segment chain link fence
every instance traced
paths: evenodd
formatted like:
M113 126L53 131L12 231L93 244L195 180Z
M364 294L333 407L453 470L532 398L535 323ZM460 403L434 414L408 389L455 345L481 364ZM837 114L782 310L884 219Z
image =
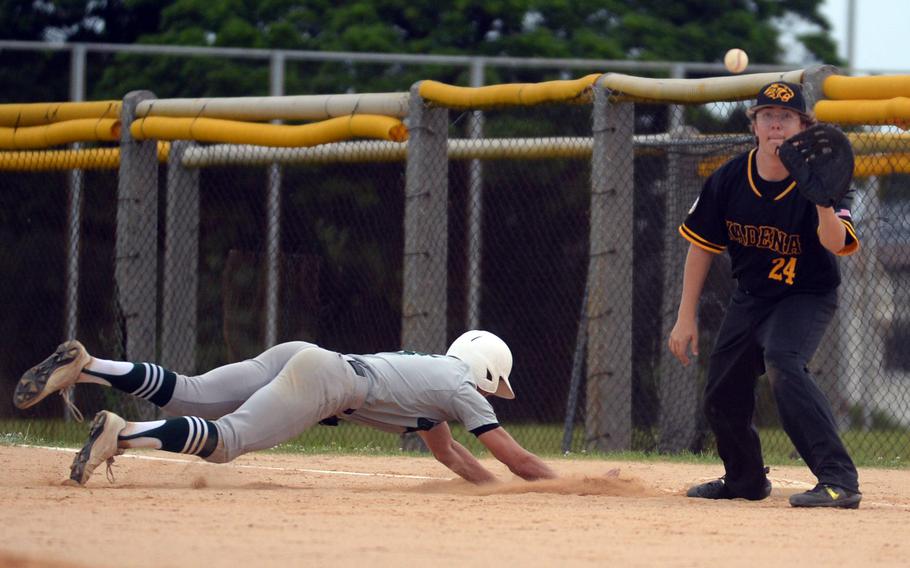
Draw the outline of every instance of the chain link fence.
M275 342L303 339L349 354L404 348L439 353L466 328L485 328L505 338L514 352L516 401L493 401L498 414L522 443L540 452L635 450L651 452L710 451L713 446L699 407L705 362L683 369L664 346L676 315L687 243L676 231L709 173L724 160L752 146L742 102L718 102L700 105L616 102L607 91L595 90L593 103L483 108L444 108L424 101L412 91L408 143L347 142L306 149L255 147L173 142L163 165L155 141L132 141L125 127L118 167L59 170L25 160L6 166L0 177L0 265L7 276L0 285L7 349L0 351L1 391L10 394L21 373L47 355L64 338L76 335L99 357L157 361L179 373L192 374L257 354ZM842 261L841 309L811 369L831 401L848 447L867 456L902 457L910 450L910 361L903 348L910 332L910 224L905 133L893 127L850 127L858 155L857 200L853 213L863 249ZM725 257L716 258L701 303L702 353L708 353L733 285ZM154 416L154 409L101 387L79 385L75 402L87 413L110 407L132 418ZM793 450L779 426L767 382L760 382L757 419L768 453L786 458ZM306 440L321 445L342 434L359 447L383 447L389 435L345 424L334 431L320 428ZM0 419L52 419L65 415L57 396L26 412L13 410L10 395L0 397ZM873 167L884 158L894 165L889 170ZM876 141L871 155L859 141Z
M82 337L90 350L115 358L126 357L125 330L126 315L117 301L117 287L113 277L116 253L116 221L118 206L118 175L110 168L111 158L118 153L117 148L82 148L88 156L82 170L58 170L57 162L66 159L61 153L23 155L13 170L5 168L0 177L0 199L3 219L0 263L5 277L0 287L3 308L2 331L9 339L8 347L0 353L4 397L0 397L0 416L7 418L22 415L12 408L12 392L19 375L53 351L65 337ZM76 390L77 407L88 403L89 410L111 407L138 418L143 404L134 399L87 384ZM27 415L40 418L71 418L60 397L52 397Z

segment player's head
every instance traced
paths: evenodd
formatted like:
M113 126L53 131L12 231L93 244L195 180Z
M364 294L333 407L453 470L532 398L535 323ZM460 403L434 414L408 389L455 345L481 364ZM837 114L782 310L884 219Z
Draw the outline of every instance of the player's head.
M490 332L478 330L472 330L463 334L454 341L449 348L445 355L457 358L467 364L470 369L472 378L479 390L506 399L514 399L515 395L509 383L509 377L513 362L511 351L504 341Z
M776 113L784 112L783 116L792 115L802 123L803 127L808 127L815 123L815 119L812 113L807 111L805 99L800 85L793 83L781 81L775 81L762 87L757 94L755 104L746 111L747 116L754 126L760 114L771 116L782 116Z

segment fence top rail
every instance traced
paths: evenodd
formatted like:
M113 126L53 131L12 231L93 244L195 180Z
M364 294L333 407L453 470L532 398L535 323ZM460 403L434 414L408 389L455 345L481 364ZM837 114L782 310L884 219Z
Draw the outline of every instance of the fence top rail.
M591 88L600 75L590 74L585 77L573 80L562 80L533 83L516 83L484 86L480 87L461 87L430 80L420 81L419 86L419 93L423 98L439 105L454 108L486 108L504 105L526 106L549 102L567 101L590 102Z
M149 117L138 119L130 125L130 132L135 140L194 140L198 141L240 144L251 144L274 147L309 147L358 137L399 141L405 141L408 137L408 130L398 118L375 115L350 115L302 125L289 125L267 124L208 118Z
M819 101L815 106L815 112L819 120L844 124L863 125L882 125L893 124L904 129L910 128L910 97L896 97L891 99L881 100L851 100Z
M160 116L164 117L221 118L239 120L318 120L356 114L367 114L404 117L408 114L408 92L394 93L380 93L247 97L148 99L137 104L136 117Z
M119 118L121 109L121 101L111 100L107 101L75 102L53 102L0 104L0 127L26 127L44 125L71 120L90 118Z
M825 96L830 99L841 100L870 99L889 99L899 97L910 97L910 75L895 75L864 77L853 77L834 75L825 78L822 84Z
M101 141L112 142L120 139L120 119L110 118L97 119L91 118L84 118L46 125L17 128L0 127L0 150L10 150L41 149L74 142L93 141Z
M801 82L805 69L767 73L758 73L736 76L695 79L659 79L639 77L615 73L606 73L598 81L598 85L613 92L617 100L696 104L754 98L756 93L763 85L775 81Z

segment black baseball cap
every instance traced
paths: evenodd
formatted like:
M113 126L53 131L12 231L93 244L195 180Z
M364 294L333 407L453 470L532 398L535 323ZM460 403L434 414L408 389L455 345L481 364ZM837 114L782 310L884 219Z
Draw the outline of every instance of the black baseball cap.
M763 86L758 92L755 105L749 108L748 114L751 117L759 110L766 107L778 107L791 109L796 111L802 115L807 116L805 100L800 85L788 82L780 81L776 81Z

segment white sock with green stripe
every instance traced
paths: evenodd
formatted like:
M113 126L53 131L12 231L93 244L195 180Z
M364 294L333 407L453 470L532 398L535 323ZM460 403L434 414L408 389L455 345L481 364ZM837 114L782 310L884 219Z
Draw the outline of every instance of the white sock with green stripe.
M170 452L197 455L203 458L207 457L213 452L217 445L219 437L217 427L213 422L193 416L186 416L177 418L145 422L129 422L124 430L120 432L118 439L126 448L151 448Z
M175 373L155 364L149 363L133 363L92 358L91 362L82 370L83 375L88 375L88 380L83 382L93 382L106 385L141 398L148 400L159 407L163 406L169 402L173 394L177 377Z

